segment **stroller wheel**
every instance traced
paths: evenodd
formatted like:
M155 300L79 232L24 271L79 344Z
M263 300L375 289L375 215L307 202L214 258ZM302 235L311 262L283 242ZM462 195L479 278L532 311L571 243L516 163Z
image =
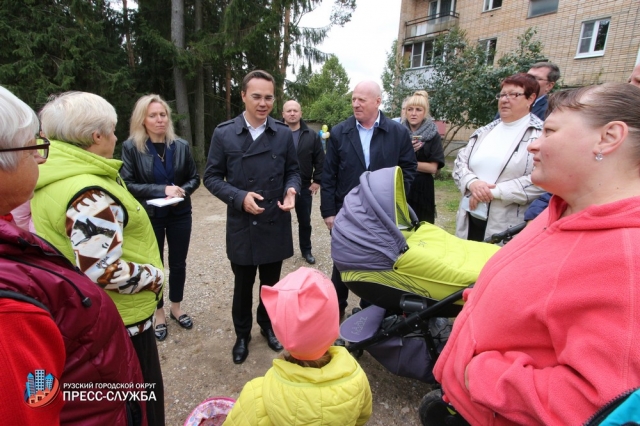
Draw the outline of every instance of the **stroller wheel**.
M419 414L421 422L423 426L437 426L441 425L454 426L467 426L469 425L462 416L455 411L452 406L442 400L442 391L439 389L430 392L424 396L419 407Z
M355 350L350 349L350 345L347 345L347 349L352 356L356 359L359 359L363 354L363 349L359 349Z

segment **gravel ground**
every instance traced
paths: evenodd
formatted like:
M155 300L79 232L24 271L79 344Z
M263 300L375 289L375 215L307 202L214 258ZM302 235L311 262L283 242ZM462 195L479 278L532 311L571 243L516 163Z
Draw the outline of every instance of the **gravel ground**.
M166 425L181 426L188 415L201 401L213 396L237 397L246 382L266 372L277 354L269 349L254 320L249 356L242 365L232 363L231 351L235 338L231 316L231 308L233 275L225 252L225 233L226 205L210 194L203 186L193 194L194 221L187 267L187 282L182 307L194 320L194 329L184 330L168 317L168 295L165 301L170 336L163 342L158 342L165 386ZM373 413L368 425L420 425L417 413L420 400L430 389L429 385L415 380L398 377L389 372L366 352L360 359L360 364L367 374L373 395ZM330 276L332 264L330 254L330 236L319 214L319 196L315 196L312 222L314 227L312 237L313 253L316 258L315 267ZM302 266L308 266L299 253L297 239L297 222L293 213L294 256L284 261L282 276ZM351 296L349 309L357 304L357 297ZM254 295L254 317L258 294L256 284ZM439 217L437 222L450 221L451 217Z

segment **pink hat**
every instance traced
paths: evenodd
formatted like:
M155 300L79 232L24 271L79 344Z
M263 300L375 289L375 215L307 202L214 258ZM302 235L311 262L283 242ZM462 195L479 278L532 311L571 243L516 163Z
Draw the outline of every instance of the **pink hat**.
M261 292L262 301L269 315L276 336L286 350L290 352L292 356L300 360L315 360L321 357L333 343L339 334L339 316L337 296L333 284L326 276L316 269L301 267L296 271L289 274L272 287L263 286Z

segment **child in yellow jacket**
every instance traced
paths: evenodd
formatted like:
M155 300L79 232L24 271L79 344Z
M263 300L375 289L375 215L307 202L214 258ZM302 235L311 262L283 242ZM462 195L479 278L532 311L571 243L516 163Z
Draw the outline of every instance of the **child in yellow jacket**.
M287 276L272 287L262 286L261 296L270 318L276 336L286 350L263 377L256 378L246 384L224 425L263 426L277 425L282 426L297 424L312 425L363 425L368 421L372 410L372 397L366 374L345 348L331 346L339 334L339 317L337 296L332 282L317 269L301 268Z

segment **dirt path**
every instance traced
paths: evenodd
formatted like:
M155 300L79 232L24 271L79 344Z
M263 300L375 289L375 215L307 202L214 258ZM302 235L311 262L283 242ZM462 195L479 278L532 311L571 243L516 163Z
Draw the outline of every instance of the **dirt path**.
M246 382L253 378L264 374L277 354L269 349L254 320L249 356L244 364L234 365L231 358L232 345L235 341L231 317L231 306L233 277L225 250L225 228L226 206L202 187L193 195L194 223L188 260L187 277L183 307L194 319L193 330L182 330L174 320L168 319L169 337L158 344L163 370L167 426L180 426L196 405L210 396L227 396L236 398ZM417 415L418 405L423 395L428 392L429 386L418 381L399 377L391 374L366 352L359 361L367 374L373 394L373 414L368 425L420 425ZM314 227L312 237L313 253L317 260L316 267L327 275L331 274L330 237L319 214L319 196L315 196L312 221ZM297 223L294 213L293 227L295 256L284 261L282 276L308 264L300 256L297 240ZM439 208L438 222L451 220L451 214ZM357 299L352 296L349 309L357 304ZM254 296L257 300L257 284ZM168 298L164 307L168 309Z

